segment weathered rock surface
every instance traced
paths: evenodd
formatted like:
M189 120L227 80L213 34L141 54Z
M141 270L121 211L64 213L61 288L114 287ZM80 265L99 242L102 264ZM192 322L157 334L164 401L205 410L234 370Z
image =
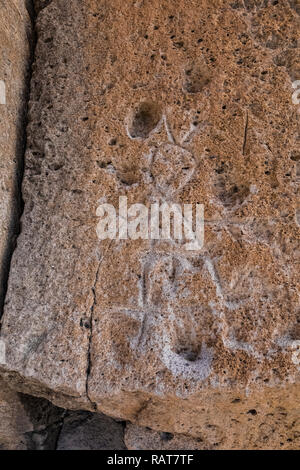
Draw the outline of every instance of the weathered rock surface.
M65 411L54 406L44 399L32 397L18 393L10 389L6 383L0 379L0 450L54 450L60 432Z
M31 397L14 391L0 378L0 450L121 450L126 449L124 442L124 426L105 415L81 411L69 411L59 408L42 398Z
M293 2L200 0L111 2L54 0L41 6L36 25L38 38L32 83L23 196L25 203L21 232L13 258L1 335L6 347L6 359L1 370L16 388L49 399L60 406L100 411L150 428L201 438L205 428L212 430L208 445L221 446L262 447L264 440L296 446L299 419L299 114L291 99L293 81L300 77L297 3ZM98 200L118 205L119 195L127 195L129 204L165 201L205 204L205 245L200 252L188 252L177 243L124 240L99 242L96 233ZM225 429L231 429L230 443Z
M71 411L66 414L58 442L57 450L125 450L126 448L124 442L124 427L122 423L118 423L112 419L102 414L94 413L83 411Z
M210 447L205 444L201 438L194 439L188 436L178 434L174 434L166 432L156 432L148 428L144 428L130 424L126 426L125 439L126 445L129 450L183 450L208 450Z
M195 450L237 449L279 449L283 450L294 449L299 449L300 443L300 426L299 407L297 403L298 398L294 396L295 403L278 403L274 400L266 400L265 406L261 405L262 398L258 398L257 402L250 403L246 400L234 399L226 409L224 401L219 403L217 409L208 412L204 404L203 408L190 413L191 421L190 426L176 426L177 435L167 432L156 432L150 429L130 424L126 425L125 442L128 449L139 450L178 450L182 449ZM248 408L252 405L259 405L255 408ZM176 406L172 411L176 416ZM173 427L166 425L166 429ZM195 436L191 437L190 432Z
M28 84L27 79L30 60L31 24L28 12L25 6L24 0L3 0L0 4L0 310L2 310L3 299L7 278L11 253L18 230L20 211L20 193L19 189L24 149L26 100Z

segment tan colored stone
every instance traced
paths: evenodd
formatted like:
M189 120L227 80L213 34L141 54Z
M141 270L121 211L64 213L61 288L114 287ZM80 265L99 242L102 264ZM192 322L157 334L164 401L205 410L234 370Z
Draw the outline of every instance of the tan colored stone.
M22 167L22 162L24 150L26 98L27 78L30 61L31 22L23 0L3 0L0 4L0 309L2 309L3 299L12 249L15 243L20 212L20 198L19 189Z
M9 388L4 381L0 379L0 450L54 450L56 447L56 442L61 429L62 418L64 414L64 410L60 409L43 399L39 398L35 398L17 393Z
M205 426L216 431L211 440L221 448L223 442L232 447L247 441L247 431L259 432L250 410L256 410L256 416L274 414L281 406L293 433L299 432L299 287L299 224L296 216L299 205L298 155L299 151L299 115L292 101L292 82L299 72L298 16L292 2L247 1L227 2L222 0L129 2L118 0L108 3L54 0L39 13L37 20L38 39L32 84L23 196L26 204L17 249L14 254L1 336L6 346L6 360L1 369L17 387L45 397L62 406L96 410L159 430L200 437ZM200 202L205 205L205 245L201 252L188 252L176 243L139 241L98 241L96 234L98 200L118 205L119 195L127 195L129 203L149 204L157 200L184 203ZM225 440L225 429L231 429L231 442ZM251 446L262 446L262 442L248 439ZM234 440L241 431L245 440Z
M26 432L32 431L31 423L26 413L25 413L18 394L10 390L2 380L0 382L0 450L24 450L27 448L25 436Z
M156 429L176 430L176 433L160 432L130 424L126 425L125 442L128 449L139 450L218 450L222 449L247 450L277 450L299 449L300 443L300 417L298 399L298 395L289 395L287 390L283 402L279 403L277 397L273 398L267 394L248 399L236 397L227 403L220 395L219 400L212 400L217 407L213 408L209 402L211 397L203 401L202 407L197 407L197 400L195 400L195 408L189 410L188 415L181 407L177 400L173 405L169 404L168 411L164 412L163 407L153 407L154 415L151 420L146 409L142 418L144 422L157 422ZM161 421L165 423L165 429L160 425ZM169 419L173 411L173 421Z
M16 392L9 387L7 383L0 379L0 450L115 450L122 450L126 449L124 442L124 426L110 418L101 414L81 411L67 411L56 407L45 399L33 397Z
M125 439L126 445L129 450L201 450L208 449L203 442L201 438L194 439L188 436L177 434L176 435L166 432L156 432L148 428L144 428L134 425L129 424L126 426Z

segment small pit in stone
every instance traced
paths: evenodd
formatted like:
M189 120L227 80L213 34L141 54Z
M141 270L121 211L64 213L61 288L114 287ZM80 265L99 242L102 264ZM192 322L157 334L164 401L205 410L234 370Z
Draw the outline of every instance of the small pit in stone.
M129 136L133 139L146 139L150 134L157 126L161 119L162 115L161 107L157 103L146 101L136 106L131 113L128 120L128 130Z
M200 351L192 349L193 348L180 348L176 350L176 354L177 354L189 362L196 362L199 357L199 355Z
M255 409L251 409L246 413L249 414L250 414L254 416L257 415L257 411Z

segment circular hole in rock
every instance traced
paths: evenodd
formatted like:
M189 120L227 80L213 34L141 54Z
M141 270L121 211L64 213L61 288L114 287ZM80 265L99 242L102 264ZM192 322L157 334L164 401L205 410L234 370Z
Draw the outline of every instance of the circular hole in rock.
M156 127L161 119L162 114L160 106L155 103L146 101L139 104L131 113L128 124L128 132L131 138L134 139L140 138L145 140Z

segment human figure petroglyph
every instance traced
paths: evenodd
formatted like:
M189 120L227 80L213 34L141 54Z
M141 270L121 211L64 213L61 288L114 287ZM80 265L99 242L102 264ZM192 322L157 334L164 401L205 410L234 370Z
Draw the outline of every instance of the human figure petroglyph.
M200 253L203 246L203 239L198 247L194 246L194 252L184 253L182 249L182 243L174 240L163 241L158 239L151 239L148 248L141 258L142 274L140 284L140 305L143 310L143 319L138 345L142 344L146 329L150 327L152 313L158 310L162 312L161 318L166 314L170 317L173 332L168 333L162 324L161 327L164 332L163 345L163 360L167 362L168 367L184 372L185 368L190 366L189 361L190 356L180 352L174 343L174 331L178 329L177 323L181 320L172 312L179 298L183 299L190 294L184 284L184 275L196 276L200 268L193 263L195 252ZM136 119L131 116L127 122L127 134L130 139L146 139L160 130L164 127L167 139L159 143L156 147L152 146L146 156L146 167L145 178L151 188L150 199L162 207L166 204L176 205L180 193L192 179L197 165L195 157L189 146L197 132L205 127L205 122L201 125L192 121L189 129L180 136L176 136L171 127L166 113L162 113L162 118L158 121L157 114L158 106L153 106L151 115L151 106L147 104L137 106L138 111ZM201 370L208 366L211 358L205 353L206 345L201 343L192 348L199 351L193 355L193 362L198 365L195 370L199 376ZM182 325L184 337L190 338L191 333ZM153 129L149 126L152 121ZM177 227L173 226L175 233ZM143 127L143 118L145 123Z

